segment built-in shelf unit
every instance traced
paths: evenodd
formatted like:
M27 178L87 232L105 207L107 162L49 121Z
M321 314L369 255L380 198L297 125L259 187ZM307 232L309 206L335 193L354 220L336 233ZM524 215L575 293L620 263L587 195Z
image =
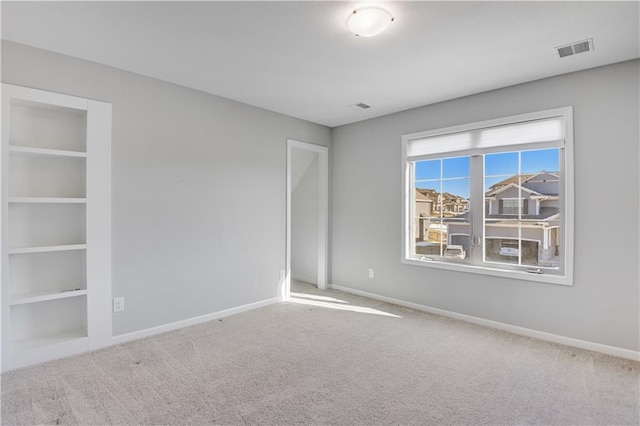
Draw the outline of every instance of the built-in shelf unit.
M2 83L2 145L1 168L2 204L1 208L2 280L2 370L5 371L106 346L111 343L110 155L111 133L111 104Z

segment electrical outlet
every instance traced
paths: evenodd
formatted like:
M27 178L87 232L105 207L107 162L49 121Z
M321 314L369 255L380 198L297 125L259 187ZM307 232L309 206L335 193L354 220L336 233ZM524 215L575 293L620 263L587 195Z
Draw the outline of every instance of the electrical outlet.
M374 269L369 269L368 272L369 278L374 279L375 277L375 273Z
M124 297L115 297L117 298L113 298L113 312L119 312L124 311Z

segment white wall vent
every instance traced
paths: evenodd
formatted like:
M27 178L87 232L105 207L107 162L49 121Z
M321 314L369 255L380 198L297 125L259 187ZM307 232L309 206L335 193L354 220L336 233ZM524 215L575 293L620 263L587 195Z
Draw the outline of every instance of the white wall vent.
M355 104L347 106L347 108L357 111L368 109L370 108L370 105L368 105L364 103L359 103Z
M579 42L575 42L564 46L555 47L556 52L560 58L594 50L593 43L593 39L588 39Z

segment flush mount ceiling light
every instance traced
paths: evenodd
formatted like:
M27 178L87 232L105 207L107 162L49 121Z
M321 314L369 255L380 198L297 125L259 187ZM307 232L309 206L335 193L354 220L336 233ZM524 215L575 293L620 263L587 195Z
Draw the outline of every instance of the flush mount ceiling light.
M382 33L394 19L390 12L380 7L364 7L353 10L347 19L347 28L357 36L367 37L371 37Z

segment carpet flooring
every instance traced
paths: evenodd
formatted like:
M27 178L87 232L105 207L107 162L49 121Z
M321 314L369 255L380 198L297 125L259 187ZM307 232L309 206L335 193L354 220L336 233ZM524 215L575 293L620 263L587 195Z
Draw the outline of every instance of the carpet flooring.
M335 291L321 291L299 283L293 287L292 301L275 305L97 351L2 374L1 386L2 424L163 425L216 424L300 424L379 425L404 424L438 425L451 424L639 425L640 363L632 361L549 343Z

